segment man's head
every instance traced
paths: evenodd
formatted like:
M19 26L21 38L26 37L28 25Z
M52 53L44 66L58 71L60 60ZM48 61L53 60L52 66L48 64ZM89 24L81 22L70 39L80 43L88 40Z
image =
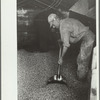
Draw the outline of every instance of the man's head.
M51 13L48 17L48 22L50 25L50 27L55 28L59 28L59 23L60 25L59 21L60 23L58 16L57 15L52 13L52 15Z

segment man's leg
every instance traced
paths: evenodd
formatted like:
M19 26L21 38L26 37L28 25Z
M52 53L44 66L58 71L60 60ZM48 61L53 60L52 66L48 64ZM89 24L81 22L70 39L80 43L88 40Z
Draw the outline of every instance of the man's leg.
M91 57L91 54L92 52L95 39L95 35L90 31L89 31L83 36L81 45L79 54L77 58L77 65L78 63L77 73L78 79L81 79L79 80L84 79L88 76L87 75L89 70L89 65Z

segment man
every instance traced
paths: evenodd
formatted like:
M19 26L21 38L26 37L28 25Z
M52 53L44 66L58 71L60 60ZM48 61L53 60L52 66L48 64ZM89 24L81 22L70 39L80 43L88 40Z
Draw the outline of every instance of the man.
M50 27L54 28L58 28L60 32L61 40L63 43L62 54L59 53L59 57L58 64L62 65L64 56L68 49L72 43L76 43L81 40L82 42L81 41L80 51L77 58L77 64L78 66L77 71L77 75L78 79L81 79L79 80L86 78L87 75L89 70L89 62L91 58L92 48L93 50L93 45L95 40L95 36L93 32L90 29L89 31L89 27L87 27L84 25L79 21L75 19L71 18L60 19L56 14L50 14L48 17L48 22L50 25Z

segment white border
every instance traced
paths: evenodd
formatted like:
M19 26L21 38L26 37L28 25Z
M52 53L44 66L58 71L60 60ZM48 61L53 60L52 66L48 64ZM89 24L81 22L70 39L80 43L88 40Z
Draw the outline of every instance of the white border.
M16 46L17 42L17 36L16 25L17 27L16 21L17 23L16 18L16 0L1 0L1 67L2 65L1 70L1 100L18 100L17 97L17 80L16 82L17 78L17 44Z
M16 82L17 78L17 44L16 46L17 42L17 32L16 34L17 30L16 27L17 25L16 16L17 12L16 14L17 9L16 4L16 0L1 0L1 100L18 100L17 97L17 80ZM97 27L96 25L97 37L97 56L98 54L97 60L98 64L97 62L98 68L97 66L98 72L98 80L96 81L99 81L99 48L98 50L99 46L99 25L98 27L99 23L99 10L98 12L99 4L99 0L96 0L96 21L97 19L96 23ZM97 82L97 100L99 100L99 85L98 83L100 82Z
M99 100L99 0L96 0L96 38L97 52L97 100Z

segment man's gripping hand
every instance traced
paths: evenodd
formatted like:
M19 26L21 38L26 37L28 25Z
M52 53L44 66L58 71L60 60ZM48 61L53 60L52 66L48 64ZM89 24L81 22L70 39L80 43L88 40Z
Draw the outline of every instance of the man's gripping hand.
M62 65L63 61L63 59L61 58L59 58L58 63L60 65Z

